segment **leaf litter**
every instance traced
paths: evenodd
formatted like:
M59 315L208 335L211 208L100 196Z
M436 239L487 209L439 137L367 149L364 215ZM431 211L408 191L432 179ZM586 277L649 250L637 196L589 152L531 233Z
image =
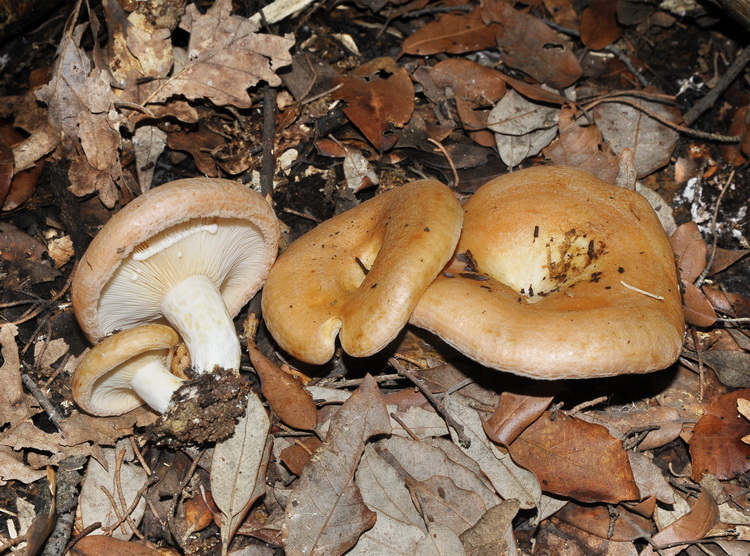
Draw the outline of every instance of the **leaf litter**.
M0 482L11 495L25 485L37 504L8 502L24 532L16 536L34 553L45 544L26 535L49 536L47 554L61 554L71 533L81 554L150 554L170 546L190 553L407 554L563 553L563 542L584 553L676 554L691 542L710 540L727 553L747 553L747 519L742 512L747 455L747 375L749 302L744 197L748 151L746 83L718 83L745 44L722 38L695 15L675 14L653 3L595 2L583 8L571 2L446 4L447 13L423 2L363 2L323 13L300 2L266 19L241 16L228 0L184 6L161 14L113 0L104 0L99 11L79 2L58 33L46 76L0 99L0 110L17 135L2 136L3 262L2 378ZM557 385L548 390L471 364L425 337L402 338L386 350L403 358L436 398L431 402L375 357L362 366L343 356L329 369L294 368L261 329L243 363L261 378L232 436L217 444L177 452L141 443L155 416L144 408L119 417L97 418L79 412L70 401L69 379L84 348L66 297L66 283L87 239L117 210L148 189L181 175L233 176L260 189L266 146L277 153L272 195L290 241L317 222L417 176L435 177L451 184L460 198L482 183L515 168L550 162L584 168L606 181L642 190L665 222L679 222L672 241L680 272L689 327L682 359L675 368L646 377ZM52 526L73 518L49 503L50 469L60 474L75 457L88 462L76 504L81 521L58 537ZM651 45L682 38L701 47L692 58L675 51L683 66L667 68ZM721 101L699 107L709 88L726 92ZM277 110L270 132L258 123L271 104ZM309 27L297 25L300 9Z

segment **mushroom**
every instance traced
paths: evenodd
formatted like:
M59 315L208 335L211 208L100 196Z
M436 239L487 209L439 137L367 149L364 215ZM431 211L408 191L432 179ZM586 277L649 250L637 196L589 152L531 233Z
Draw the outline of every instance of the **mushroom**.
M419 301L409 322L432 332L474 360L494 369L545 379L578 378L649 372L667 367L677 359L683 342L684 322L674 256L665 233L649 203L639 194L604 183L586 172L569 167L546 167L522 170L496 178L481 187L465 205L462 234L454 258Z
M145 403L161 414L166 411L173 393L185 382L169 372L168 361L171 351L179 342L179 336L172 328L158 324L146 324L114 334L95 346L83 357L73 376L72 389L74 400L86 412L99 416L121 415Z
M176 329L185 342L197 374L209 372L217 365L226 369L239 369L240 345L232 319L261 286L276 255L279 233L276 217L268 203L251 189L230 180L192 178L173 182L150 190L126 206L105 225L93 240L80 262L72 286L72 302L79 324L90 340L94 342L119 329L131 328L144 323L166 321Z
M298 239L283 252L269 274L262 296L263 315L268 329L283 349L300 360L320 365L333 357L337 334L344 350L355 357L368 356L380 350L394 338L406 323L418 299L451 257L460 233L462 213L459 203L448 187L434 180L419 180L386 192L323 223Z

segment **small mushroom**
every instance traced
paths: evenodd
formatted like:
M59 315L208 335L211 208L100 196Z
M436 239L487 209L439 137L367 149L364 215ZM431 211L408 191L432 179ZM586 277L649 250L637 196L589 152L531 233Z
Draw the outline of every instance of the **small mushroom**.
M419 180L389 191L325 222L292 243L280 257L269 274L262 296L263 315L268 329L284 350L300 360L314 364L323 364L333 356L337 334L344 350L354 356L367 356L379 351L394 338L406 323L418 299L450 258L460 233L462 211L452 192L444 185L434 180Z
M184 380L170 373L167 365L171 350L180 342L177 333L170 327L157 324L146 324L114 334L92 348L79 363L72 380L72 389L74 400L86 412L99 416L121 415L145 403L158 412L163 413L167 410L172 394L183 384Z
M177 181L152 189L127 205L101 229L80 261L72 286L72 302L79 323L90 340L94 342L119 329L125 329L151 322L168 322L180 333L191 355L193 367L199 374L212 371L216 365L226 369L239 369L240 345L232 319L261 286L276 255L279 233L276 217L268 203L254 191L236 182L220 179L192 178Z
M578 378L649 372L667 367L678 358L683 341L684 321L673 253L663 228L649 203L637 193L606 184L586 172L569 167L537 167L501 176L482 186L464 206L464 228L453 260L420 299L409 322L431 331L474 360L495 369L538 378Z

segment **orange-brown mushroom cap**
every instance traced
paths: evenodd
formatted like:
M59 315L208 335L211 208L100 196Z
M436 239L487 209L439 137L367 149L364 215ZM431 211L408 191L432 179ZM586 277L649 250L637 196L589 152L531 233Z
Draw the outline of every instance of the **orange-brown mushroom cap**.
M431 331L473 359L491 368L544 379L579 378L649 372L670 366L679 355L683 341L684 321L674 256L664 230L649 203L639 194L604 183L586 172L569 167L537 167L505 175L482 186L464 206L464 226L454 259L422 296L409 322Z
M353 356L368 356L378 351L393 340L406 323L418 299L451 257L460 233L462 210L450 189L436 180L419 180L389 191L323 223L294 242L279 258L268 276L262 298L264 319L272 335L285 350L298 359L315 364L326 363L334 353L337 334L344 350Z

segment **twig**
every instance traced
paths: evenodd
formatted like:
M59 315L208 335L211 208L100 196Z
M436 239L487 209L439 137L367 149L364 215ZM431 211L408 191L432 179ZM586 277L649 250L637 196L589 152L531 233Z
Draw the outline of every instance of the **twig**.
M738 54L733 63L729 66L713 88L684 115L684 120L687 125L691 125L707 110L716 103L721 94L726 90L750 61L750 47L746 47Z
M606 396L602 396L597 398L583 402L568 410L561 411L562 414L568 416L572 416L578 413L587 408L592 407L599 404L607 401L608 397Z
M103 492L108 499L113 510L116 516L117 520L114 525L108 526L103 528L106 534L111 534L119 525L123 534L127 534L123 524L124 520L116 501L112 493L103 485L99 485L100 490Z
M314 216L305 213L286 207L285 206L282 210L287 213L312 221L316 223L321 223L323 220Z
M629 56L628 56L620 49L613 45L608 45L602 49L617 57L638 80L642 86L647 87L650 83L640 72L635 66ZM578 38L580 38L580 33L575 30L567 28L549 20L543 19L543 22L553 29L564 34Z
M128 507L124 495L121 478L123 462L126 452L123 448L118 454L115 473L116 492L121 506L124 511L124 517L133 532L140 540L144 540L144 537L133 520L131 514L135 509L142 495L148 487L148 481L144 484L135 497L130 507Z
M413 440L421 442L421 440L404 422L395 412L391 412L390 417L396 421Z
M327 382L325 379L320 381L315 385L319 386L337 389L342 388L357 387L361 385L363 379L347 379L345 380ZM400 374L387 374L383 375L380 375L373 377L377 383L386 382L396 380L403 378Z
M302 105L308 104L313 102L330 94L343 87L345 84L341 83L328 90L322 92L312 97L308 98L304 98L300 103Z
M275 166L274 146L275 135L276 97L277 89L266 84L264 88L263 127L263 134L262 143L263 147L262 166L260 178L261 195L272 205L273 203L273 181Z
M71 533L75 519L79 493L79 486L83 477L82 470L87 460L84 455L68 456L60 462L56 476L57 486L55 497L57 512L57 517L54 528L42 552L42 556L62 556L70 549L69 542Z
M0 544L0 553L5 551L12 547L17 545L26 540L26 534L20 535L13 538L7 540Z
M65 295L71 284L75 273L75 268L73 268L61 291L56 294L48 301L41 303L32 311L25 314L20 318L12 323L18 325L33 319Z
M206 449L202 449L196 456L182 481L180 483L174 495L167 514L167 522L171 521L175 514L178 502L182 495L182 492L186 487L190 481L206 451Z
M740 143L742 136L729 136L721 134L711 133L693 129L676 123L663 116L652 111L640 104L625 98L606 98L602 97L584 106L586 110L590 110L601 103L614 102L628 105L644 113L649 117L670 128L684 135L700 139L725 143Z
M28 374L22 373L21 378L24 385L39 403L52 422L60 433L63 432L60 425L62 418L58 411L52 404L47 397Z
M428 138L427 140L435 145L445 157L447 160L453 173L454 179L453 188L457 190L459 183L459 176L456 168L452 159L447 151L440 142L432 138Z
M67 544L64 549L63 554L67 554L80 540L101 527L101 522L96 522L86 527Z
M665 298L662 296L660 296L641 289L631 285L621 280L620 281L621 285L628 289L649 297L659 300L663 300Z
M437 411L451 428L453 428L459 438L459 442L462 446L467 447L471 446L471 441L465 434L463 425L454 419L452 415L444 408L442 403L430 390L424 382L411 371L407 370L396 358L392 357L387 362L402 376L409 379L433 405Z
M153 472L150 468L146 462L134 437L135 436L130 436L131 445L135 454L141 465L146 472L149 477L151 476Z
M697 357L698 364L699 386L699 402L703 401L705 382L705 369L702 355L703 351L700 346L697 336L695 327L691 325L690 330Z
M719 211L722 200L734 177L735 171L733 168L731 173L722 187L714 208L711 227L712 235L712 246L708 261L704 269L694 283L697 288L701 286L710 272L715 260L717 250L718 238L718 231L717 233Z

